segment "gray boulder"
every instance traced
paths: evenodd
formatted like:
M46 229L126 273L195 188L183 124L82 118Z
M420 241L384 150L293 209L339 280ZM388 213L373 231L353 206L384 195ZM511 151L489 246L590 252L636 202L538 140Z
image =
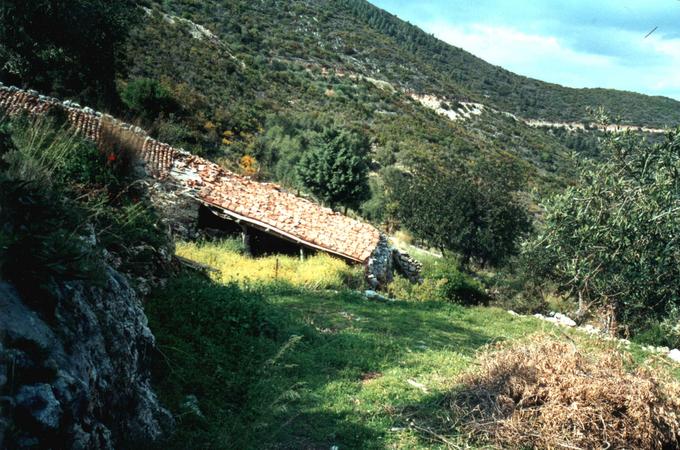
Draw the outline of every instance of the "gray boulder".
M50 309L40 310L38 298L26 303L12 285L0 281L0 448L69 448L80 449L127 448L141 442L151 442L160 438L172 427L172 417L159 403L149 383L147 360L154 347L154 338L149 329L139 298L124 276L108 266L103 282L97 286L80 281L67 282L57 287Z

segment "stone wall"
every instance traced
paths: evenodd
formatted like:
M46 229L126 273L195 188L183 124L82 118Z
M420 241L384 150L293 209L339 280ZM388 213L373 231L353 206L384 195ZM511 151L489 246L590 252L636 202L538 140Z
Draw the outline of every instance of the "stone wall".
M423 280L421 275L422 267L422 263L413 258L407 253L394 249L392 254L396 271L413 283L422 283Z
M193 240L199 237L198 222L200 204L191 196L187 195L184 189L176 184L171 182L150 181L148 192L152 203L159 214L163 223L167 225L170 231L173 236L182 240Z
M413 283L421 283L422 279L421 272L422 268L422 264L413 258L407 253L403 252L398 249L391 246L385 236L381 235L378 245L367 262L366 268L367 280L372 289L384 289L387 285L393 281L394 273L398 273L406 278Z

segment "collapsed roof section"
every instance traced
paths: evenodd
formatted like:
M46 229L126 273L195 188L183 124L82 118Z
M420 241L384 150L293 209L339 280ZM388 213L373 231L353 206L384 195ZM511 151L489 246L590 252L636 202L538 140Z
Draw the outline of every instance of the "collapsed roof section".
M67 112L69 121L77 132L98 143L102 138L102 121L110 121L115 127L135 133L139 138L140 156L146 163L147 173L157 179L177 183L187 188L186 192L200 202L208 206L221 216L232 219L305 246L340 256L353 262L366 263L380 242L380 233L376 228L368 224L348 217L285 191L275 184L258 182L231 172L207 160L150 138L139 128L121 122L88 108L83 108L72 102L61 102L56 99L39 95L34 91L25 91L12 87L0 86L0 109L12 114L23 111L33 114L43 114L54 108L62 108Z

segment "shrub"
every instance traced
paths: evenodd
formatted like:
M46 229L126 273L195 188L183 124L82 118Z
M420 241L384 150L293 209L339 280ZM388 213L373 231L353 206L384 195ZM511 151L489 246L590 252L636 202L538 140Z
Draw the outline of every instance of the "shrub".
M132 173L134 153L131 141L117 134L111 134L110 149L100 149L47 119L30 120L24 116L0 124L0 261L1 272L17 285L30 291L24 293L31 298L46 294L56 281L83 278L96 282L101 273L99 245L115 252L123 259L123 270L138 269L156 261L155 249L167 243L165 234ZM116 155L116 161L111 161L110 155Z
M443 260L436 263L430 270L424 275L438 282L440 295L445 300L466 305L475 305L486 301L487 297L484 291L484 286L478 281L465 274L459 270L455 262L448 260Z
M6 120L1 123L3 138L3 147L0 154L4 163L7 176L29 182L34 182L46 187L59 186L69 181L74 182L89 181L90 177L89 173L96 170L89 161L90 157L97 151L95 145L79 138L60 124L48 118L32 118L25 115L21 115L10 121Z
M130 81L123 89L121 93L121 98L124 103L131 111L147 121L152 121L163 113L168 114L179 111L179 106L169 90L155 80L145 78L141 78Z
M501 448L621 448L654 449L678 448L680 444L680 385L662 372L643 368L632 371L628 369L630 361L616 351L587 354L580 352L572 342L566 343L541 335L526 342L520 342L508 347L504 344L496 344L480 357L480 369L462 377L459 389L450 395L448 405L461 423L463 431Z
M396 217L416 237L443 251L454 252L461 255L465 264L474 259L483 264L500 265L510 256L518 252L520 237L530 231L531 225L527 210L518 202L513 193L521 188L523 182L520 170L513 162L498 164L490 162L481 163L474 169L438 165L430 161L415 163L411 173L392 174L386 179L390 202L395 205Z
M538 235L523 246L529 271L556 281L564 292L569 292L579 299L579 313L584 314L590 309L601 307L608 311L611 332L617 332L616 322L620 322L634 329L643 330L648 322L661 321L671 310L680 306L680 242L677 238L680 231L680 215L676 214L680 206L680 132L671 132L664 143L651 145L629 133L614 134L604 141L603 150L604 162L584 162L578 184L551 198L545 203L544 227Z
M680 308L676 307L670 310L665 318L661 320L650 320L641 327L633 337L634 341L642 344L646 344L658 346L665 346L671 348L680 348Z
M370 192L368 181L368 154L369 144L365 137L354 133L332 129L327 129L313 139L310 150L303 155L297 167L297 173L303 185L321 200L332 206L341 205L347 207L358 208L362 202L369 198Z
M103 120L101 124L99 144L98 148L101 154L101 157L97 164L98 170L102 170L102 168L114 176L116 180L108 180L108 186L110 190L120 190L123 187L119 185L128 181L136 175L134 172L136 164L139 160L145 137L130 130L123 129L107 120ZM114 182L119 182L114 189Z
M45 296L57 280L88 279L96 280L100 268L92 249L82 237L87 231L84 226L85 212L78 204L65 197L58 191L50 191L36 182L28 182L0 174L0 274L15 283L29 300Z
M460 271L455 261L447 260L441 260L435 262L425 270L423 284L414 284L401 277L397 277L388 287L388 292L390 296L401 299L423 301L447 301L465 305L475 305L486 302L488 298L481 283Z
M13 281L29 300L45 296L56 281L63 279L96 278L100 267L90 246L83 237L88 231L85 226L88 210L65 193L64 183L68 174L74 172L79 150L87 150L91 147L62 130L50 128L46 123L28 122L22 119L14 123L4 122L0 127L0 274Z

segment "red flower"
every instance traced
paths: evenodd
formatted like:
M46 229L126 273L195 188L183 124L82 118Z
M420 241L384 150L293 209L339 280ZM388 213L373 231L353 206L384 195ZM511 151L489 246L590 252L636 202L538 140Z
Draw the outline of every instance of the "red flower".
M110 153L112 154L109 154L107 159L108 159L109 162L112 162L116 160L117 158L115 154L114 153Z

